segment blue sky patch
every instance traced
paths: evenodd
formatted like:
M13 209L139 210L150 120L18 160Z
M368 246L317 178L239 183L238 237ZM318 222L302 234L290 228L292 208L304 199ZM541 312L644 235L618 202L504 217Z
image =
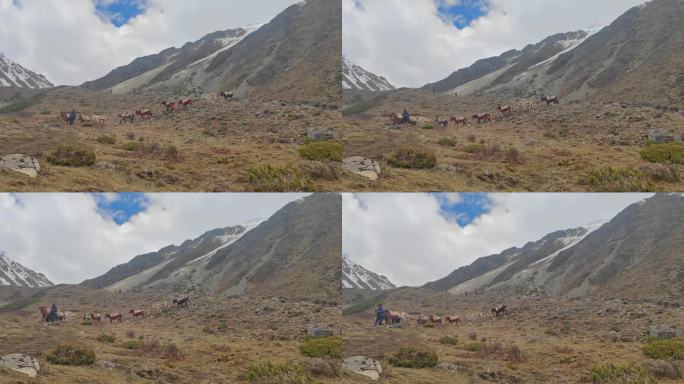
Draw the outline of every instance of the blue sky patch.
M489 0L436 0L438 11L441 18L457 27L457 28L462 29L470 25L472 21L484 16L487 12Z
M115 27L120 27L126 24L131 19L143 13L146 8L146 0L93 0L97 11L99 15L112 23Z
M149 205L149 199L145 194L139 193L120 193L116 194L95 194L95 198L97 203L98 212L105 218L113 220L118 226L128 222L135 215L146 210Z
M457 223L460 227L465 227L469 225L482 215L490 212L492 202L488 194L482 193L462 193L455 196L450 196L446 194L435 194L439 202L442 214L447 220Z

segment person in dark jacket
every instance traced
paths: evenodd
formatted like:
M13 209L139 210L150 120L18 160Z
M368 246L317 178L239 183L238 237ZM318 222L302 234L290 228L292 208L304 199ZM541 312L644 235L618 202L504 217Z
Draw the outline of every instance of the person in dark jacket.
M374 326L377 326L382 325L385 317L385 311L382 304L379 304L375 310L376 318Z
M71 110L73 111L68 114L68 124L71 126L73 126L75 122L77 117L77 114L76 110Z
M47 322L51 323L59 321L58 320L58 310L56 304L53 304L49 313L47 317Z
M406 125L409 124L410 119L410 115L408 111L405 109L402 115L402 124Z

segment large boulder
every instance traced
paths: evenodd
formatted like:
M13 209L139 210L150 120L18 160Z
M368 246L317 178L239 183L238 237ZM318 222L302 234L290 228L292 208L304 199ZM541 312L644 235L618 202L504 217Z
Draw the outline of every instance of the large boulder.
M381 172L381 168L378 162L367 158L359 156L351 157L343 159L343 168L347 171L367 178L374 181L378 179Z
M41 168L38 160L29 156L21 154L13 154L0 157L0 168L6 168L18 172L22 173L28 176L33 178L37 176Z
M355 356L344 359L342 368L346 371L364 376L374 380L379 380L383 370L380 362L364 356Z
M675 329L662 325L654 325L650 327L650 336L655 338L662 339L669 339L677 337L677 333Z
M332 329L324 327L310 327L307 332L309 336L316 337L326 337L333 336L334 333Z
M20 372L31 377L36 377L40 369L40 365L37 359L31 356L23 354L9 354L11 355L0 356L0 367L1 367Z
M660 132L656 130L650 130L649 133L649 140L654 143L659 144L673 142L674 140L674 136L670 134Z

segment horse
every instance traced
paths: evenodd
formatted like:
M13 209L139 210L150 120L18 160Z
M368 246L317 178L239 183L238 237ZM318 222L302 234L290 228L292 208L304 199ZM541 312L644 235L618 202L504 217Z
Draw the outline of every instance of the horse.
M89 315L91 320L94 321L101 322L102 320L102 315L98 313L90 313ZM84 317L85 319L85 314Z
M135 115L138 116L140 116L142 120L145 120L147 118L151 118L153 117L153 113L152 111L148 109L143 109L145 110L140 110L136 111Z
M82 123L87 122L91 122L92 120L90 116L84 115L83 116L82 114L78 116L79 121Z
M185 99L183 100L179 100L178 102L178 106L183 107L191 107L193 104L193 100L191 99Z
M226 92L224 91L220 93L220 96L224 97L224 100L233 99L234 97L234 96L233 92Z
M105 316L105 318L109 319L111 325L114 321L117 321L118 323L122 323L122 318L123 318L122 314L118 313L106 313Z
M48 316L49 316L49 311L47 307L45 306L38 306L38 310L41 316L41 321L44 322L46 321Z
M401 115L400 115L396 113L392 113L394 114L390 114L389 117L390 122L394 125L399 125L403 123L403 119L402 119Z
M160 104L166 107L167 112L177 110L178 106L177 103L173 102L169 103L165 101L161 101Z
M419 314L417 317L416 321L418 325L428 324L427 323L429 319L429 318L427 315Z
M457 324L461 323L462 319L458 316L445 316L444 319L445 322L449 324Z
M497 108L503 115L512 113L512 107L509 105L505 105L507 106L498 106Z
M436 123L441 126L445 128L448 127L449 123L449 120L446 118L436 117L435 120Z
M450 122L453 122L455 126L458 126L460 124L464 126L467 126L467 119L464 117L451 117Z
M547 106L553 104L559 105L559 100L557 96L553 96L547 97L548 96L543 96L541 99L542 102L546 102L547 104Z
M135 319L139 317L145 318L145 311L143 310L135 309L131 309L130 311L129 309L129 314L132 314L134 318Z
M405 317L405 314L399 312L386 310L384 313L385 315L385 321L387 325L391 325L400 324L402 319Z
M135 114L127 112L126 112L119 115L119 123L120 125L124 123L133 124L135 120Z
M492 307L491 312L493 316L498 318L498 317L503 315L507 313L507 309L506 305L503 305L497 308L493 308Z
M68 123L69 117L70 112L60 112L59 116L61 117L59 118Z
M187 297L186 297L179 299L175 299L173 300L173 304L175 304L177 308L187 308L191 303L189 298Z
M434 315L430 315L429 318L430 322L433 324L437 323L442 324L443 322L442 318L438 316Z
M96 123L99 123L106 124L108 119L107 118L106 116L102 115L93 114L92 117L92 121Z
M476 114L472 116L472 117L478 121L478 124L482 124L484 122L492 122L492 117L490 113L485 113L483 114Z

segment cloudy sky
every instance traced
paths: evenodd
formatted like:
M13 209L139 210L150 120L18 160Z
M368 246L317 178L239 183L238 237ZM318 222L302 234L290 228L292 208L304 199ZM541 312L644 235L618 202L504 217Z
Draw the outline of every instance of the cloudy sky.
M75 85L101 77L116 67L127 64L137 57L152 54L173 46L179 47L189 41L195 41L211 32L258 23L268 22L279 13L299 0L164 0L0 0L0 51L26 68L45 75L52 82L58 85Z
M0 252L26 267L45 274L54 283L77 283L100 275L116 265L130 261L134 256L154 251L171 244L178 245L188 239L193 239L212 229L245 223L254 219L267 218L287 203L303 196L298 194L52 194L0 194Z
M528 44L538 42L553 34L609 24L631 7L643 3L645 0L577 0L567 1L545 0L343 0L343 53L355 63L374 73L385 76L396 86L416 87L445 78L454 71L472 64L479 59L498 55L510 49L520 49Z
M650 196L646 194L555 194L343 194L343 253L349 256L352 260L374 272L386 275L396 285L418 286L444 277L458 267L472 263L477 258L497 253L514 246L522 246L529 241L535 241L556 230L573 228L612 218L627 206Z

